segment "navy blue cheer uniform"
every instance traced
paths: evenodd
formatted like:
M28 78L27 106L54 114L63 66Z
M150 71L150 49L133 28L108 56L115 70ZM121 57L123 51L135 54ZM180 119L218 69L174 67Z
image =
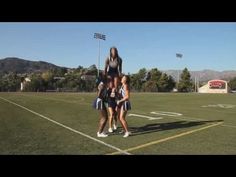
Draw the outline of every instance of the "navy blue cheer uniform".
M98 88L100 91L100 93L94 101L93 104L93 108L99 110L106 110L105 102L106 102L107 91L106 87L101 85L102 84L104 83L100 83L98 87Z
M121 74L121 71L122 59L119 57L115 59L114 59L110 57L108 57L106 61L106 62L108 65L107 72L108 76L109 76L113 77L111 78L116 77L120 74Z
M131 104L129 100L125 100L127 101L123 101L120 106L121 108L123 105L123 110L126 111L131 110ZM123 85L120 90L121 98L121 99L125 97L125 91Z
M112 90L110 87L107 91L107 99L108 107L112 107L110 108L115 109L117 105L116 102L116 97L111 97Z

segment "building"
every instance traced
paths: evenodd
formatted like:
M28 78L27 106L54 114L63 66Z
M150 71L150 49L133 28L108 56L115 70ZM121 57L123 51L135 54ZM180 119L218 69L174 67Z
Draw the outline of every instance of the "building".
M81 78L83 80L90 80L91 81L96 79L96 75L82 75Z
M227 81L221 80L209 80L207 84L199 88L198 91L200 93L229 93L230 91L230 89L228 85Z
M25 85L27 82L31 82L30 78L26 78L28 77L24 78L23 78L21 82L21 85L20 90L23 91L25 87Z
M65 80L65 77L55 77L52 79L57 80Z

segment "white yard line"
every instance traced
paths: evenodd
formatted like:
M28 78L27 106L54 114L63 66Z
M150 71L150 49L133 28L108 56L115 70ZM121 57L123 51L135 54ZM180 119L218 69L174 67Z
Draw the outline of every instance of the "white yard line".
M183 114L174 112L169 112L157 111L154 111L150 112L150 114L161 115L165 115L170 117L171 118L178 120L186 120L190 121L203 120L207 120L205 119L193 118L191 117L183 116Z
M169 118L178 120L189 121L211 121L207 119L196 118L180 115L182 116L169 116ZM236 125L231 125L223 123L224 124L219 125L225 127L236 128ZM156 114L156 112L152 111L153 112L149 112L152 114ZM167 113L174 113L172 112L164 112ZM148 117L150 116L145 116ZM179 112L178 114L180 114ZM132 114L131 115L132 117Z
M178 120L193 121L211 121L207 119L195 118L186 116L182 116L178 117L171 116L170 118ZM236 126L234 125L229 125L224 123L219 126L221 126L225 127L236 128ZM152 112L151 113L152 115Z
M16 106L21 108L36 115L53 123L64 128L73 132L81 135L98 143L103 144L103 145L115 150L119 151L120 153L129 155L131 154L127 152L110 144L104 142L91 136L84 133L76 130L63 124L56 121L50 118L38 113L23 106L9 100L2 97L0 97L0 99L1 99Z
M225 124L221 125L221 126L233 128L236 128L236 126L232 125Z

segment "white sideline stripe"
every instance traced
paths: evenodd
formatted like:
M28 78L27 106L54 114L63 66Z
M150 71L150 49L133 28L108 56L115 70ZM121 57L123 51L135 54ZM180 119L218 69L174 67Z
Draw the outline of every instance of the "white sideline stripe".
M4 98L0 97L0 99L1 99L7 102L19 107L32 113L38 116L47 120L60 126L73 132L81 135L95 141L96 142L97 142L106 146L112 149L114 149L124 154L130 155L131 154L127 152L122 150L121 149L109 144L97 139L82 132L76 130L67 126L56 121L49 118L34 111L27 108L16 103Z
M152 117L138 114L130 114L127 116L133 116L137 117L148 118L150 120L155 120L164 119L161 117Z
M77 104L84 104L88 105L90 103L85 102L85 99L83 97L78 100L71 101L63 100L65 99L51 98L44 97L37 95L32 95L22 94L18 94L21 96L25 96L28 97L26 96L30 97L29 96L33 97L31 96L46 100L60 101L68 103ZM82 101L82 103L81 103L77 101Z

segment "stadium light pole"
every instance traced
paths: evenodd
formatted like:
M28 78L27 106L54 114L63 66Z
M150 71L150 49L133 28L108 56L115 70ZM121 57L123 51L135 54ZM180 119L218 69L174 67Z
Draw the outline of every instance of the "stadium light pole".
M200 84L201 73L200 71L198 75L197 86L197 90L199 90Z
M99 78L100 64L100 40L104 40L105 42L106 38L106 35L99 33L94 33L94 38L97 39L98 39L98 44L99 42L98 46L99 44L98 58L98 65L97 63L98 67L97 66L98 70L97 68L98 72L97 74Z
M182 54L178 53L176 53L177 60L179 57L180 59L184 56ZM177 82L179 85L180 78L180 74L178 69L178 73Z

